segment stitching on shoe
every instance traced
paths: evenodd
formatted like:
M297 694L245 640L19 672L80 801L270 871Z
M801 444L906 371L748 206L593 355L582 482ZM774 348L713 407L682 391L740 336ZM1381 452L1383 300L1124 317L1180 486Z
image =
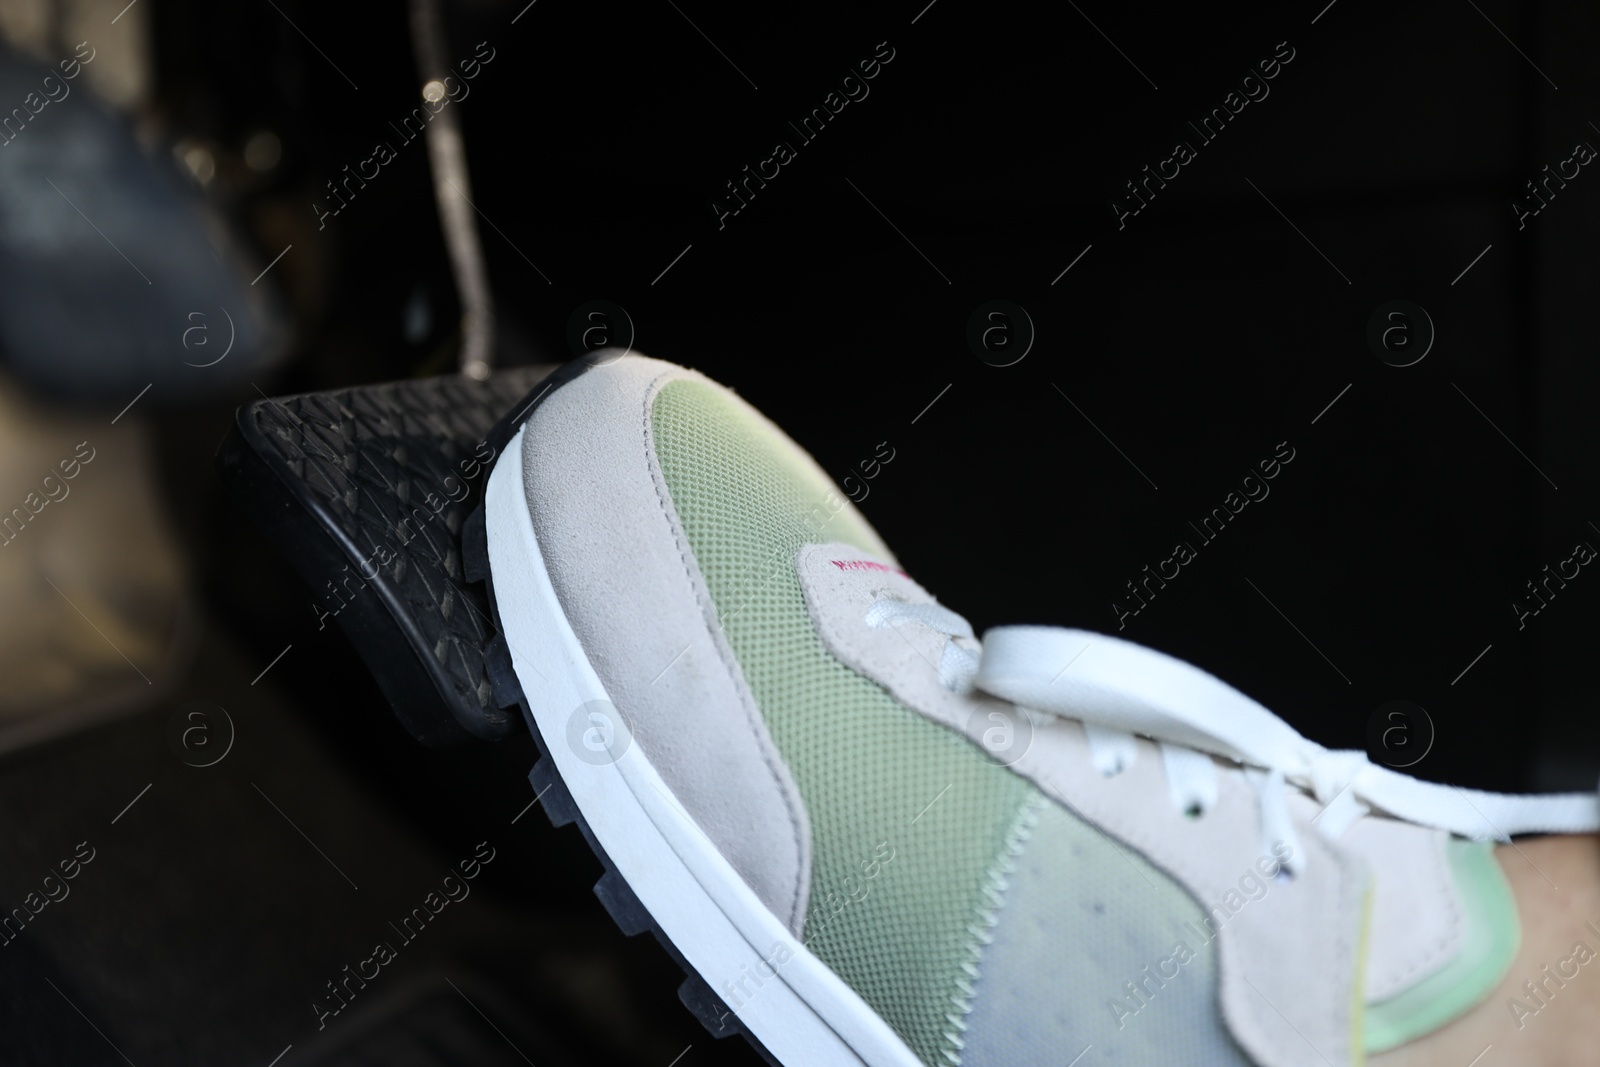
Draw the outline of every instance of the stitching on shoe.
M954 981L956 992L948 998L958 1011L956 1015L944 1014L951 1027L941 1032L947 1047L940 1051L954 1067L961 1065L964 1041L959 1034L967 1029L964 1019L973 1011L985 949L994 941L993 930L997 925L1020 858L1047 808L1053 801L1036 787L1018 807L999 852L988 868L979 889L983 899L974 910L978 921L965 927L969 937L963 946L964 959Z
M810 872L801 820L768 745L762 744L761 729L764 724L742 671L729 648L725 648L714 632L709 635L712 647L736 683L735 689L763 761L783 802L790 824L799 871L793 891L787 922L791 931L797 931L801 924L800 911L804 886ZM717 618L714 606L695 581L695 563L691 561L692 552L670 501L663 475L654 459L651 414L654 400L666 381L679 373L677 368L670 368L651 380L644 393L641 427L647 472L656 491L663 517L673 534L685 575L705 618ZM698 380L687 376L680 376L678 380Z

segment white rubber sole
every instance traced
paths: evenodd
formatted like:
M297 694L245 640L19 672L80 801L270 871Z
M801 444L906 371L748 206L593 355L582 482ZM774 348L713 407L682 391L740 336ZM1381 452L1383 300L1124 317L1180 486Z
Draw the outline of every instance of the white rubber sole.
M525 499L522 429L503 451L488 480L484 514L490 570L503 633L534 729L588 826L630 888L680 953L772 1055L787 1067L923 1067L903 1041L839 976L813 955L761 901L677 801L637 744L628 743L618 759L598 764L580 756L568 740L568 724L577 708L609 698L562 610L549 577ZM619 709L625 723L630 709Z

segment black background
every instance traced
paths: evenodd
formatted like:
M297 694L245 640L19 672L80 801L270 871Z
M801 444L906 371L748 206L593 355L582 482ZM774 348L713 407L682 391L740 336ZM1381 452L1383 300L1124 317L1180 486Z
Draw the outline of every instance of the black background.
M1422 704L1438 728L1434 749L1416 771L1492 787L1593 784L1588 592L1580 578L1520 631L1510 600L1595 531L1587 349L1596 203L1583 172L1519 232L1511 201L1595 131L1586 55L1594 14L1558 5L1479 10L1464 1L1394 11L1344 0L1327 9L1029 10L936 3L924 11L837 5L741 14L649 4L622 10L542 1L532 7L481 4L453 10L451 56L495 49L460 108L509 361L567 359L567 317L585 299L608 298L629 310L641 352L702 368L767 411L842 480L884 440L896 451L862 505L913 573L979 626L1028 620L1115 630L1124 583L1160 561L1281 440L1297 460L1122 633L1218 672L1327 745L1362 747L1373 710L1395 698ZM447 368L455 314L419 141L317 232L312 202L415 104L403 18L303 8L295 20L326 60L273 8L159 8L161 90L185 126L229 143L262 126L280 131L288 154L275 188L249 200L258 230L275 225L307 253L279 264L302 313L304 358L277 388L327 387ZM1282 41L1295 59L1123 229L1110 204L1205 114ZM1026 307L1038 337L1024 361L1002 369L980 363L965 343L968 315L997 297ZM1369 317L1396 298L1424 306L1438 334L1424 361L1402 369L1380 362L1365 340ZM896 56L811 144L788 129L884 40ZM720 228L710 201L782 138L799 156ZM402 339L402 309L420 284L435 308L433 334L416 346Z

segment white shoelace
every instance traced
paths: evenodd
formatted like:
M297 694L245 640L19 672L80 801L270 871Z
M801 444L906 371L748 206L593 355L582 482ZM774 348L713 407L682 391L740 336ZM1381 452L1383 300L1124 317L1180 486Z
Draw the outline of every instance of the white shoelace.
M1306 861L1288 809L1288 788L1301 790L1326 805L1313 822L1324 837L1337 841L1361 816L1375 812L1473 839L1508 841L1513 834L1600 831L1600 797L1593 793L1509 795L1426 782L1372 763L1361 750L1330 750L1304 737L1259 703L1201 669L1151 649L1106 635L1056 627L1014 626L990 629L979 652L966 619L938 605L880 599L870 606L866 621L875 628L917 622L947 636L938 673L945 687L964 694L977 690L1029 712L1083 722L1094 767L1106 776L1122 772L1137 758L1136 734L1157 742L1175 808L1198 818L1215 806L1219 793L1217 755L1238 764L1259 798L1263 855L1278 841L1293 848L1287 870L1299 874Z

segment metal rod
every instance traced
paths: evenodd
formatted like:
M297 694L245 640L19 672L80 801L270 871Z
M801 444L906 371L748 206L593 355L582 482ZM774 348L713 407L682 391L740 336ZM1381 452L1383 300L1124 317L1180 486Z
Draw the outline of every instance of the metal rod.
M460 362L461 373L480 381L488 376L495 356L495 324L493 300L471 200L471 186L457 111L442 105L428 122L425 137L441 227L462 312ZM451 72L445 54L447 45L439 0L410 0L410 28L425 105L445 98L444 78Z

